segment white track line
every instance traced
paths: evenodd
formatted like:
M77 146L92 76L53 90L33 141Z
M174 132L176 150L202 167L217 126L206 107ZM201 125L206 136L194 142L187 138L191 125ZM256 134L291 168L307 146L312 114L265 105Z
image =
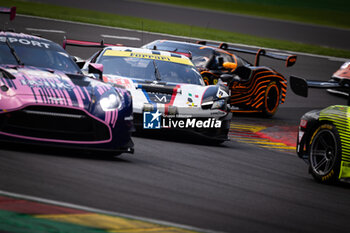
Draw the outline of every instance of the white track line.
M120 30L137 32L163 36L169 36L169 37L185 39L190 40L205 40L212 43L227 43L231 45L233 45L251 48L261 48L274 51L282 51L277 49L255 46L236 43L226 42L220 41L216 41L200 38L187 37L183 36L179 36L162 33L149 32L140 30L129 29L117 27L105 26L95 24L76 22L64 20L47 18L43 17L33 16L18 14L18 15L23 17L34 18L59 22L70 23L80 25L91 26L110 29L116 29ZM333 61L337 61L344 62L349 60L349 58L342 58L329 56L313 54L291 51L287 51L283 50L283 51L292 53L298 55L308 56L313 57L328 59Z
M180 228L188 230L193 231L208 233L219 233L221 232L215 231L202 229L185 225L173 223L165 221L151 219L149 218L145 218L132 215L124 214L112 211L108 211L95 208L88 207L64 202L56 201L32 196L9 192L0 190L0 195L21 199L38 202L53 205L70 208L82 210L89 212L92 212L101 214L114 216L118 217L127 218L156 224L161 225L173 227Z
M64 34L66 33L65 31L57 30L43 29L30 28L26 28L26 30L31 31L47 32L52 33L60 33Z
M139 41L142 39L135 37L129 37L119 36L109 35L101 34L101 37L108 38L118 39L127 40Z

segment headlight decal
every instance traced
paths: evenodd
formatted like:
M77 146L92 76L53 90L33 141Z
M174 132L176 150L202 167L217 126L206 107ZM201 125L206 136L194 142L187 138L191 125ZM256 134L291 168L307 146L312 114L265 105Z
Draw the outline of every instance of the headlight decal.
M107 112L109 111L113 111L119 109L122 105L122 100L120 95L116 93L110 92L105 92L107 93L103 94L99 102L101 107L103 111Z
M112 128L114 128L118 118L118 111L114 110L115 111L104 111L104 115L105 115L104 121L108 124L112 126Z
M96 110L100 112L102 118L106 123L110 125L114 128L118 118L118 114L119 110L123 108L125 106L125 102L124 98L121 94L117 88L105 88L104 92L101 92L101 88L99 91L97 88L97 96L93 99L96 99L96 105L95 103Z
M209 86L211 87L207 89L203 96L203 99L201 105L202 109L218 109L225 110L226 108L226 103L229 96L228 92L225 89L220 86Z
M214 101L212 106L211 109L224 109L226 102L224 99L219 99L221 100Z

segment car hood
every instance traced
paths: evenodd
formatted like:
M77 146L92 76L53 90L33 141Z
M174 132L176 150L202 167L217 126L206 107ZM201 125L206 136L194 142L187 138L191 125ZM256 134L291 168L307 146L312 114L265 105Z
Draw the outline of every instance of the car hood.
M82 75L69 75L62 72L46 69L39 69L34 67L18 66L0 66L1 75L0 80L1 94L4 97L16 97L24 102L35 102L41 104L50 104L70 106L88 109L91 102L91 98L98 89L102 89L105 84Z

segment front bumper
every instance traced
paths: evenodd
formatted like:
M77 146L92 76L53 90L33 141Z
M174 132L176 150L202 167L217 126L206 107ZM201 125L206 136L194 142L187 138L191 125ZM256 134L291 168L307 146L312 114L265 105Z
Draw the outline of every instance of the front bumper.
M99 144L93 145L71 144L57 143L53 143L41 141L24 140L16 138L6 137L2 135L0 135L0 140L2 143L6 143L6 145L15 145L15 147L18 148L16 145L24 145L45 147L65 149L79 150L83 151L96 152L106 153L118 155L124 153L129 153L133 154L134 152L134 144L130 137L129 141L125 144L126 145L115 147L111 147L108 145L103 145Z
M105 122L81 109L68 108L45 105L30 105L23 108L12 111L8 111L0 113L0 140L17 143L23 143L37 145L45 145L55 147L75 148L79 149L92 150L107 151L119 153L133 153L133 143L131 139L131 132L133 128L132 121L124 119L125 113L121 113L115 123L114 127L105 123Z

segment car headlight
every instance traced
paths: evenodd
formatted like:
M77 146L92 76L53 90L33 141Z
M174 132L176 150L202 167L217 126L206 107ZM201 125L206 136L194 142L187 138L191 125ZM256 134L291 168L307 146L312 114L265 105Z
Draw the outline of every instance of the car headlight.
M202 109L213 109L211 110L218 109L225 110L226 108L226 99L221 99L214 101L209 101L201 104Z
M100 105L103 111L113 111L120 108L122 105L121 99L120 96L115 93L109 93L109 94L105 96L100 99Z
M211 109L223 109L226 103L224 102L227 102L223 99L219 99L221 100L214 101L212 105Z

